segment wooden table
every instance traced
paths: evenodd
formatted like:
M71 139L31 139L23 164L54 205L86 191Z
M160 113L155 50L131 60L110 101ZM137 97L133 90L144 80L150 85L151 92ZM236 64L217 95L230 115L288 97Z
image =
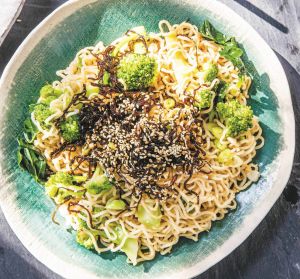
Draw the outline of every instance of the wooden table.
M211 278L229 279L242 278L271 278L300 278L300 203L299 199L300 189L300 70L300 0L220 0L236 11L256 29L274 50L281 62L286 72L291 89L296 120L296 152L294 162L294 166L291 177L285 191L264 220L245 242L230 255L203 274L197 277L198 279ZM48 278L55 279L60 278L36 260L22 245L7 224L2 213L0 211L0 279L34 279ZM16 49L31 30L47 15L65 1L61 0L27 0L24 8L19 17L20 21L15 24L0 48L0 74Z

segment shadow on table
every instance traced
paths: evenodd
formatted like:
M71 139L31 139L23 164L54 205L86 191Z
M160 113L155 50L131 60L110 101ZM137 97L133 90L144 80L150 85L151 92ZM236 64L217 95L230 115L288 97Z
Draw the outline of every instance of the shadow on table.
M265 274L259 272L267 270L269 275L263 278L300 278L300 269L297 263L299 259L300 244L297 237L300 231L300 213L299 209L300 203L299 199L300 185L300 119L300 76L294 68L281 55L276 53L286 73L289 82L292 98L296 124L296 147L292 172L288 183L284 191L267 216L243 244L232 253L220 262L201 275L196 279L225 278L237 279L244 278L262 278Z

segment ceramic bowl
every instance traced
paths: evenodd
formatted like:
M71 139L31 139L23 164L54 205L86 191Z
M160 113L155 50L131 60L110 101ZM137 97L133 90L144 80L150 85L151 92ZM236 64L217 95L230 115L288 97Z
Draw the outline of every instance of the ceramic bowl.
M223 258L244 241L264 217L280 195L288 179L291 169L294 151L294 119L290 94L286 76L275 54L251 26L231 10L219 2L211 0L192 1L166 0L106 0L99 1L91 0L81 1L68 2L48 16L27 38L19 48L5 69L0 83L1 101L0 107L1 129L0 147L1 183L1 207L10 225L25 247L39 260L55 272L67 278L183 278L196 276ZM16 139L21 135L23 121L26 116L28 105L37 99L39 89L46 81L51 82L56 79L56 70L65 68L80 49L101 40L108 44L133 26L145 25L148 31L158 31L158 21L164 18L175 24L187 20L198 26L206 18L225 33L235 36L243 46L247 54L247 68L254 78L250 101L255 113L260 119L266 144L258 153L255 160L259 165L262 174L261 179L247 190L237 195L238 208L222 221L214 223L210 233L202 233L198 242L182 239L167 256L158 256L153 260L134 267L126 263L125 255L108 253L100 255L84 249L75 242L74 236L63 228L52 223L50 215L55 206L44 194L43 189L25 172L18 167L16 155L17 145Z

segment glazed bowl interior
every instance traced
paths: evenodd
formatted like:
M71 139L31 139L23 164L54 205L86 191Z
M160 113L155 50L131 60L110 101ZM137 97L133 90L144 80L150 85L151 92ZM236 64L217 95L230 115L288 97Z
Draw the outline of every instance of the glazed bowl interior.
M206 269L226 255L243 241L258 224L268 211L280 194L288 178L293 157L294 143L294 121L289 91L284 72L275 56L266 44L248 24L226 7L215 1L160 1L113 0L109 1L77 1L66 5L49 18L35 33L27 39L16 54L3 75L1 86L3 101L1 112L1 205L10 224L23 243L36 257L53 270L66 277L79 278L152 278L156 277L179 278L193 276ZM56 206L45 196L43 188L17 166L17 138L22 135L22 124L27 114L28 105L37 100L39 88L47 82L56 80L56 70L65 68L81 48L103 41L106 45L134 26L144 25L148 31L158 32L158 22L162 19L167 19L173 24L188 20L198 27L204 19L208 19L217 27L226 33L235 36L242 44L247 54L247 68L253 77L254 81L251 91L250 103L253 107L255 115L260 118L266 145L259 151L255 159L259 166L262 175L259 181L237 196L238 209L228 214L225 219L214 223L210 232L201 234L198 242L182 239L175 246L170 254L163 256L159 255L153 260L134 267L126 263L126 257L119 253L106 253L99 255L77 245L72 234L66 231L64 227L55 225L51 220L51 214Z

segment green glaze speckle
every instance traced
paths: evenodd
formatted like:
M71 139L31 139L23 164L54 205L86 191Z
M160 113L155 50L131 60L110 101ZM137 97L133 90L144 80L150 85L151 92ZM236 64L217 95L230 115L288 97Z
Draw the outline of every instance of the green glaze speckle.
M146 277L153 278L159 275L168 275L175 271L180 271L199 262L213 252L231 236L238 229L245 217L253 211L256 203L265 198L272 185L272 176L267 175L272 171L276 171L277 166L272 164L283 146L281 137L282 129L278 108L277 98L269 87L268 75L263 71L264 67L260 62L254 60L255 52L251 44L246 41L243 45L249 55L248 68L254 77L254 85L251 90L251 104L256 115L260 117L266 141L265 145L256 158L262 171L262 178L250 188L238 195L238 209L230 214L222 221L214 225L210 232L201 234L199 242L181 239L171 254L164 256L158 255L155 260L141 264L135 267L127 264L125 255L109 253L98 255L77 245L72 234L67 232L62 226L58 226L52 223L50 215L54 208L53 203L44 195L43 187L38 185L27 173L21 171L17 166L16 155L17 145L16 138L21 136L22 124L26 116L28 105L37 99L39 88L46 82L51 82L56 79L56 70L65 68L80 49L86 46L93 45L100 40L107 44L115 39L132 27L145 24L147 30L157 32L159 20L166 19L173 23L179 23L188 19L198 26L206 18L212 21L215 26L228 33L234 35L235 30L224 20L217 20L212 13L202 8L197 8L187 5L183 6L174 1L101 1L85 6L73 16L66 19L47 35L32 51L15 76L13 85L10 91L7 104L9 108L6 113L4 122L5 130L5 136L1 142L1 148L6 159L3 164L3 170L8 182L14 185L12 189L16 194L15 199L15 207L21 209L23 221L28 229L52 251L65 261L85 268L100 276L111 278L139 278ZM250 64L251 58L257 69Z

